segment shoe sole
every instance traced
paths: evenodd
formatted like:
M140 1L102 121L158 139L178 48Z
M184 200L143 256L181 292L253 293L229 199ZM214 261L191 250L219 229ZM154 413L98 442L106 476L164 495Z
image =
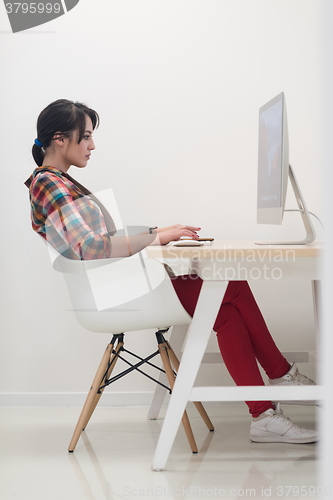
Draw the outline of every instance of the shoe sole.
M272 443L277 442L277 443L298 444L303 444L314 443L318 441L318 438L308 438L300 439L284 438L280 436L273 437L263 436L257 436L259 437L250 436L250 440L254 442L267 443Z
M297 400L293 401L286 400L288 401L280 401L280 404L287 405L294 405L311 406L317 406L319 403L319 401L311 400Z

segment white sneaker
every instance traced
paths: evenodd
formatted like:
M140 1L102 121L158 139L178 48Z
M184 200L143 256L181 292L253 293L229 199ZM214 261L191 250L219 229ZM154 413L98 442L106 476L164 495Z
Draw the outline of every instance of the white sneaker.
M314 381L299 372L297 367L295 363L293 363L289 371L283 376L279 378L273 379L268 379L270 385L275 385L283 386L294 385L316 385ZM318 404L318 401L312 400L298 400L293 401L282 401L279 403L285 404L304 405L308 405L312 406Z
M292 443L296 444L303 443L312 443L318 441L319 436L316 430L302 428L294 424L289 418L285 416L280 408L280 404L276 402L275 409L268 409L252 421L250 431L250 439L255 442L265 442L269 443L273 442L284 443Z

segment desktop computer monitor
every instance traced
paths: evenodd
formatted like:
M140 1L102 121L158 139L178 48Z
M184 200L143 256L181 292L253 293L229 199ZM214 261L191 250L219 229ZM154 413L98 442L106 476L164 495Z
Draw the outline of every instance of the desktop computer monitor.
M259 111L259 140L258 163L258 181L257 204L257 222L265 224L281 224L283 217L286 198L289 167L288 131L285 100L283 92L261 107Z
M309 244L315 240L315 231L294 173L289 161L289 141L285 97L283 91L260 108L259 113L259 136L258 169L257 214L257 222L263 224L282 224L286 201L288 178L289 178L294 192L298 207L296 211L300 212L307 236L303 240L270 242L265 244Z

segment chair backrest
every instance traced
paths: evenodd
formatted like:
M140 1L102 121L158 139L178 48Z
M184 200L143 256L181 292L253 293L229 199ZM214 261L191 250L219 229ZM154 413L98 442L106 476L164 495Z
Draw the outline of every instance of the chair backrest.
M85 261L68 259L59 254L52 246L48 244L50 256L54 270L62 272L66 281L74 312L79 323L88 330L96 332L121 333L127 331L133 331L151 328L159 328L182 324L187 324L191 323L191 318L181 304L163 264L157 260L144 257L144 251L127 258L117 259L102 259Z

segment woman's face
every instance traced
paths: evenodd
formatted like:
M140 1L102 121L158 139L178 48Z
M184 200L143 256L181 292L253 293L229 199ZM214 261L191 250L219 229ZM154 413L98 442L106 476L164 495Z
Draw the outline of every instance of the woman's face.
M92 135L93 133L93 128L92 123L90 117L86 115L86 123L85 128L84 135L80 143L76 142L78 141L79 131L77 130L74 131L72 137L68 139L68 143L67 148L65 152L66 162L71 165L73 165L80 168L84 168L87 164L88 160L90 159L91 151L95 149L95 146Z

